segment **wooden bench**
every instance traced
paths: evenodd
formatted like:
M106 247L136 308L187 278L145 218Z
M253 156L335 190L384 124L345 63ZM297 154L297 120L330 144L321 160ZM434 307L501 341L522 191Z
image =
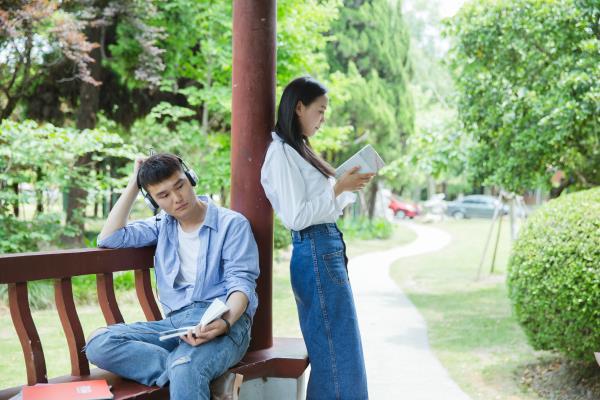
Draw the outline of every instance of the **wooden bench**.
M85 338L74 302L71 279L75 276L96 274L98 301L107 325L124 322L116 300L113 282L113 272L134 270L136 294L146 319L150 321L163 318L155 299L150 277L153 260L154 248L136 249L81 249L61 251L0 255L0 284L7 284L11 317L22 347L26 368L28 385L96 379L107 379L116 399L168 399L168 388L150 387L125 379L98 368L91 369L83 350ZM27 282L43 279L54 279L56 307L68 345L71 364L71 375L48 379L43 349L29 306ZM272 347L248 352L242 361L229 371L234 374L242 375L244 380L273 377L298 379L309 365L304 342L300 339L274 338ZM0 400L7 399L18 393L23 386L0 389Z

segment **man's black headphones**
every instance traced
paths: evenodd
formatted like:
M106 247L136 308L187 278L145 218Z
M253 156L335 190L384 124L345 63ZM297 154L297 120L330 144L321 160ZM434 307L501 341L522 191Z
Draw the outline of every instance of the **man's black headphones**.
M140 171L142 166L138 169L137 180L137 184L146 204L149 209L156 213L160 207L152 197L142 186L140 180ZM191 186L197 186L198 178L194 170L188 167L181 157L177 156L176 157L179 161L181 165L185 175L190 182Z

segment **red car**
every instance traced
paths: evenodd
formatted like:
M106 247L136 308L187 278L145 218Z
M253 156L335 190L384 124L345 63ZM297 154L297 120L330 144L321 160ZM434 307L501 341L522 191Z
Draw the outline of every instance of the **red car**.
M413 218L418 215L419 215L420 211L419 207L417 205L404 202L401 201L392 197L388 206L394 213L395 216L399 218Z

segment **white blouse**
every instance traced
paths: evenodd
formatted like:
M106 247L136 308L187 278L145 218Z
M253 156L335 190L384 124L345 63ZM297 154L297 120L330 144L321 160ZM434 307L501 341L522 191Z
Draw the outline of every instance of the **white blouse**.
M298 231L310 226L323 223L332 223L336 221L345 207L356 200L356 194L349 192L344 192L335 198L334 187L336 180L332 177L326 178L322 173L308 162L294 149L283 141L276 133L272 133L273 140L269 146L261 171L261 182L267 196L271 203L276 214L287 228Z

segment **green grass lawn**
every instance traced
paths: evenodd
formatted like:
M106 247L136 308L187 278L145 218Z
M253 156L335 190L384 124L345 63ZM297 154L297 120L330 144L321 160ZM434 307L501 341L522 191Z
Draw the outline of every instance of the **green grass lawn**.
M276 252L273 267L273 326L274 336L283 337L301 337L301 333L299 325L297 311L291 287L289 265L291 252L290 249ZM350 258L369 252L382 250L407 243L415 239L416 236L413 231L400 226L394 226L394 231L390 238L383 240L353 240L351 239L347 241L347 253Z
M539 399L536 395L527 391L520 383L520 372L524 364L534 362L541 353L534 352L527 343L524 334L512 314L505 283L506 266L510 250L509 225L507 220L503 223L494 273L490 274L491 250L485 262L481 280L475 280L484 245L490 226L490 220L445 221L435 226L448 232L454 238L449 246L435 253L398 260L392 267L391 274L424 316L428 325L430 344L454 380L474 399L488 400L493 399Z
M289 251L278 251L273 266L273 336L288 337L301 337L296 308L291 289L289 275ZM70 363L67 345L56 310L48 309L34 312L34 319L41 338L49 377L70 374ZM0 389L26 383L25 367L21 347L12 323L7 306L0 305L0 372ZM414 240L413 232L397 226L391 238L384 240L348 241L348 253L350 257L367 252L384 249ZM104 325L104 320L98 305L79 305L78 310L85 336L98 327ZM135 299L134 291L125 293L117 293L121 311L126 322L145 320L142 311Z

